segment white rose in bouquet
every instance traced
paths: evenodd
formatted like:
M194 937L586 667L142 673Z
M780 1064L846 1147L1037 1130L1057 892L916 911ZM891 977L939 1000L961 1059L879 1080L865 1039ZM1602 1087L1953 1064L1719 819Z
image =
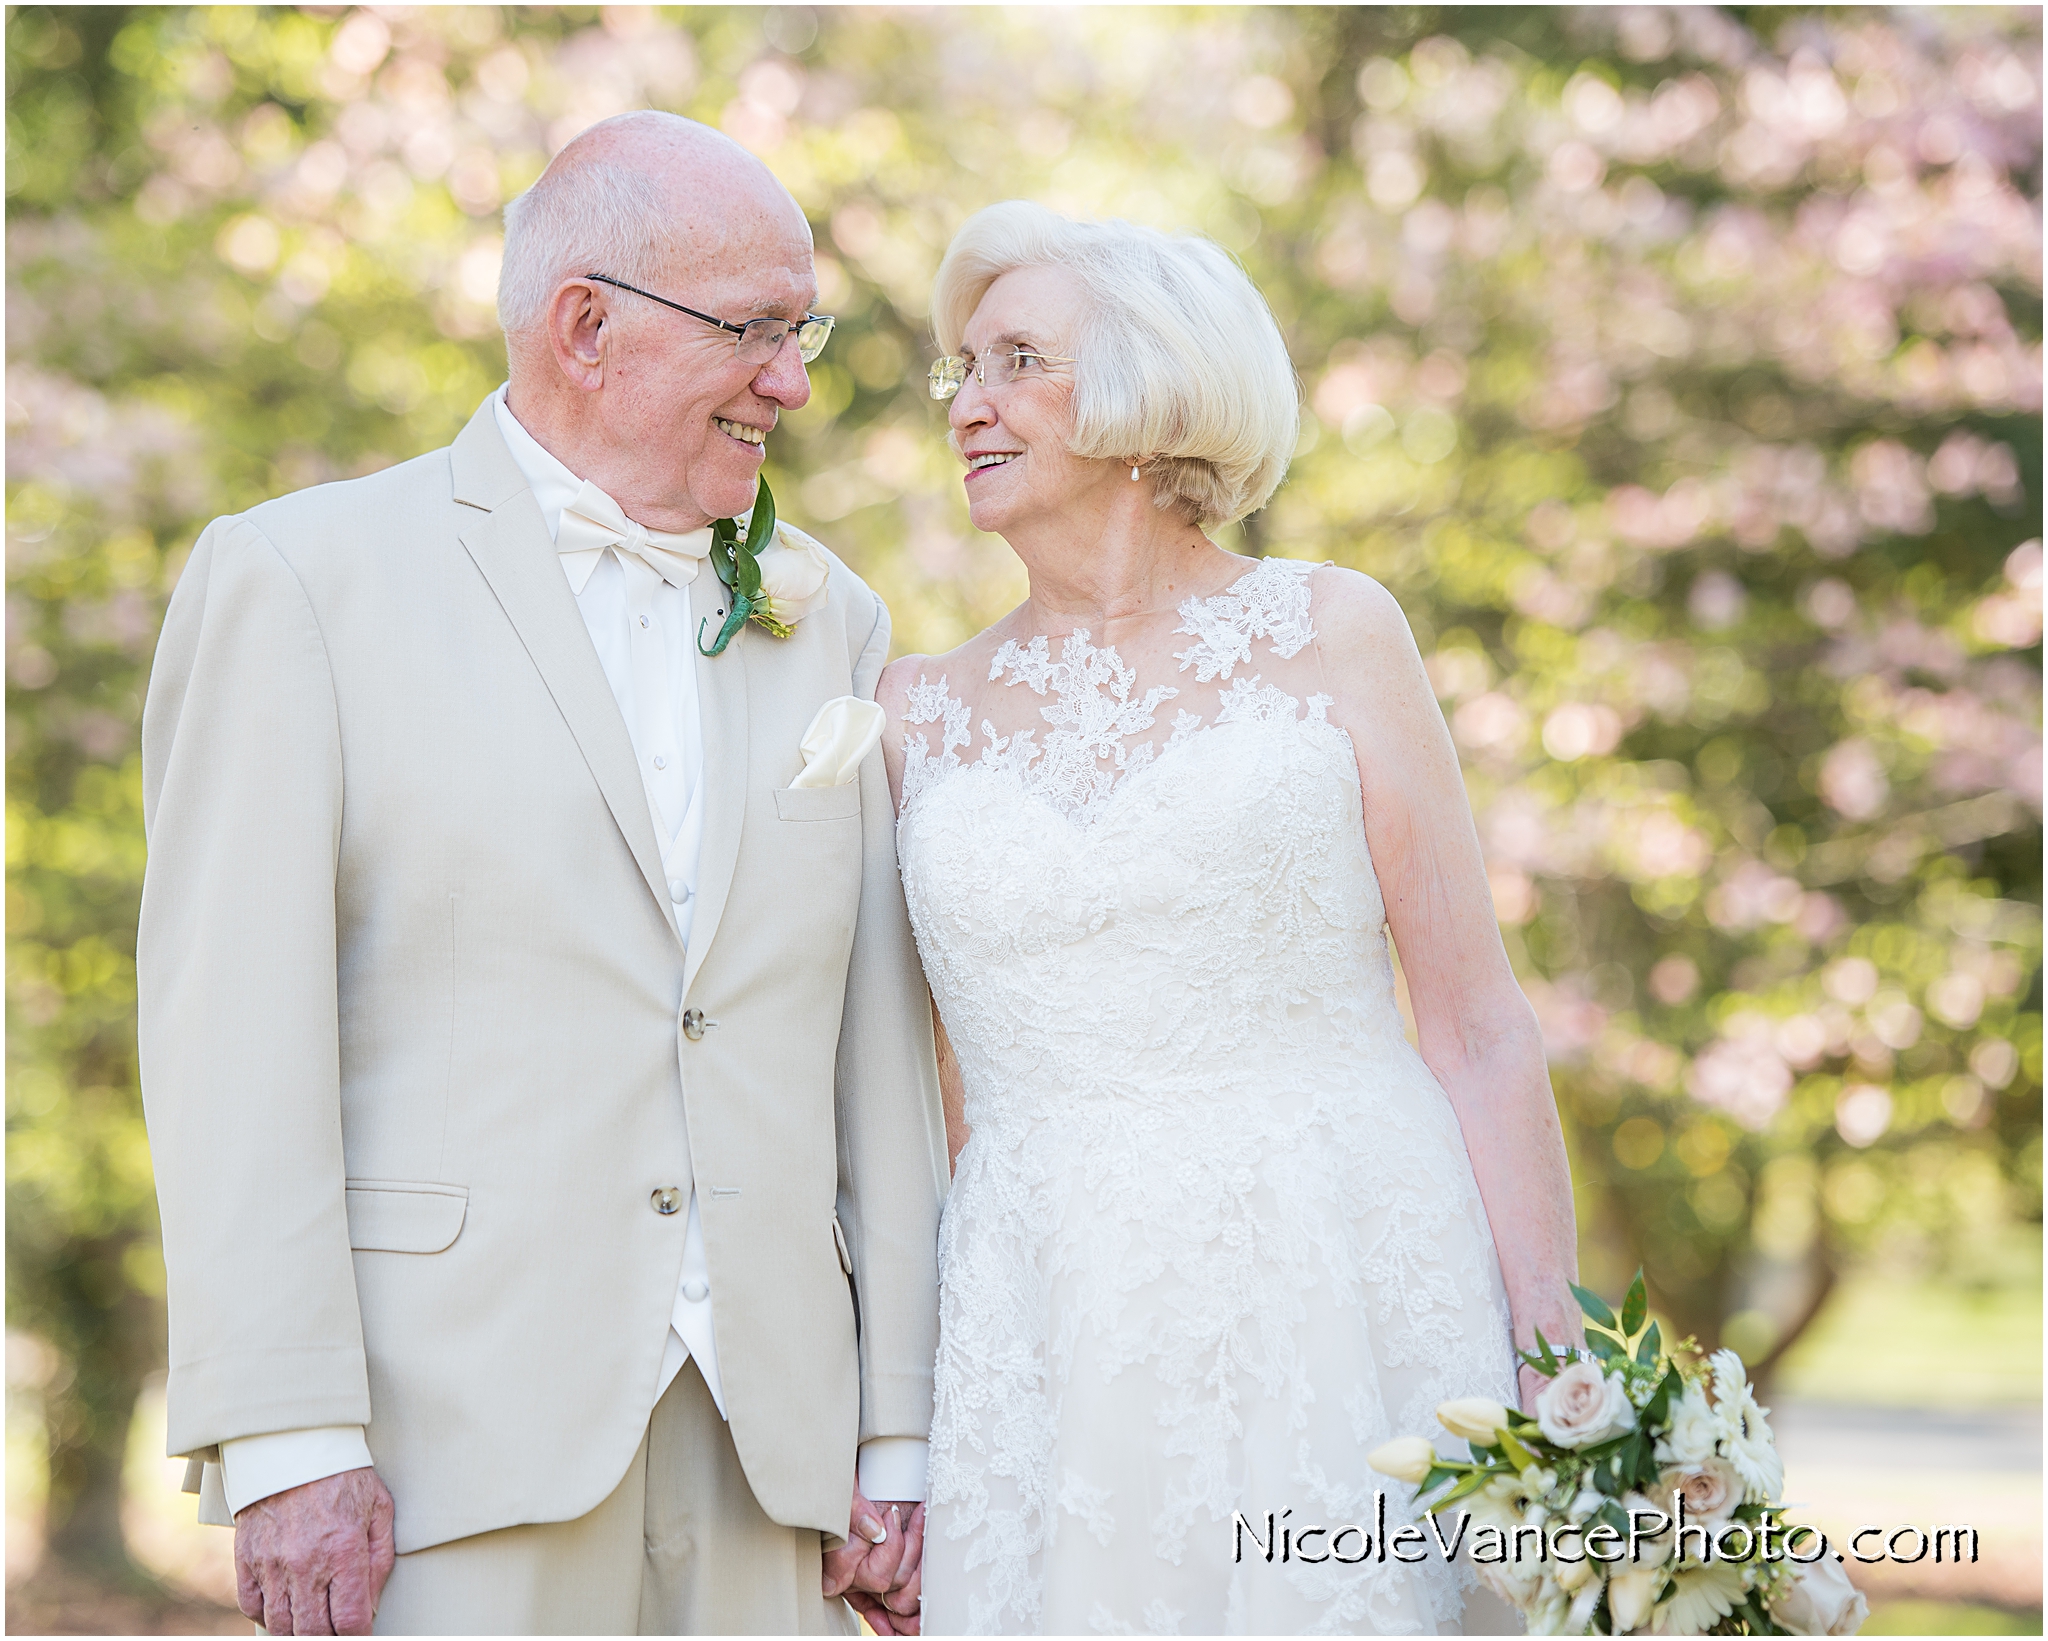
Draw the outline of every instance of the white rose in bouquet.
M1674 1494L1683 1498L1686 1522L1713 1529L1730 1520L1744 1498L1744 1482L1730 1463L1716 1457L1698 1463L1666 1468L1659 1477L1660 1508L1675 1516Z
M1824 1556L1799 1570L1797 1577L1783 1584L1771 1607L1771 1616L1791 1634L1839 1636L1856 1634L1869 1614L1866 1596L1851 1584L1841 1565L1830 1556Z
M1543 1437L1559 1446L1574 1449L1595 1444L1633 1429L1637 1418L1622 1378L1606 1376L1594 1361L1577 1361L1563 1368L1537 1397L1536 1414Z
M826 602L830 563L821 545L800 531L778 523L772 542L757 555L762 591L767 600L767 616L786 629L819 609Z
M1695 1381L1687 1384L1682 1395L1674 1400L1669 1411L1669 1424L1665 1434L1656 1442L1655 1457L1663 1464L1693 1464L1714 1457L1723 1429L1702 1385Z

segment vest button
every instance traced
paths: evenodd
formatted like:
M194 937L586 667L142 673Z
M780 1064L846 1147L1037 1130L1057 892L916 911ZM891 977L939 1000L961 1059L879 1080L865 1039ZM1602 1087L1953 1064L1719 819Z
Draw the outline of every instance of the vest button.
M708 1298L709 1289L707 1283L699 1279L694 1279L682 1285L682 1297L692 1303L700 1303Z
M684 1204L683 1194L676 1188L672 1187L656 1188L651 1194L650 1202L656 1212L664 1216L670 1216L678 1213Z

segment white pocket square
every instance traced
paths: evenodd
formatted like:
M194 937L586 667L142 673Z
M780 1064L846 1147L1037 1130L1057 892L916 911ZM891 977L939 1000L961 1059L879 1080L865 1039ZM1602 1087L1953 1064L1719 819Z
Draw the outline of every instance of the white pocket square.
M825 788L851 783L857 778L860 765L880 741L886 719L885 711L873 701L847 696L828 700L816 714L799 745L805 760L803 769L790 784L792 788Z

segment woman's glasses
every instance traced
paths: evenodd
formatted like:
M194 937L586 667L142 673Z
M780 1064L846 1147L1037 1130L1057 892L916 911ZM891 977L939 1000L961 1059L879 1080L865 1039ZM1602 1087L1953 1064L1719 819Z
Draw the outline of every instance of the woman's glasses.
M931 398L941 401L949 400L961 390L970 374L985 388L1001 388L1023 375L1043 374L1049 365L1076 363L1074 359L1052 355L1015 345L1004 345L976 359L953 356L941 357L931 367L928 378Z
M764 366L776 358L793 328L796 332L800 359L807 365L817 358L825 346L836 323L831 316L808 315L795 325L782 319L760 318L737 324L698 311L604 275L592 273L586 277L644 297L737 335L736 354L741 362Z

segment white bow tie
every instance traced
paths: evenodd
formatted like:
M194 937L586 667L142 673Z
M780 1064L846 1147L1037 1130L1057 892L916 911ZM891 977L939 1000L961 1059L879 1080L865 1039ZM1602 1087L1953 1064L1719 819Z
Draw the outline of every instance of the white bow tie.
M686 588L695 578L713 543L709 527L685 535L651 531L627 518L617 501L587 479L561 515L556 544L573 592L580 595L605 551L612 548L634 555L676 589Z

